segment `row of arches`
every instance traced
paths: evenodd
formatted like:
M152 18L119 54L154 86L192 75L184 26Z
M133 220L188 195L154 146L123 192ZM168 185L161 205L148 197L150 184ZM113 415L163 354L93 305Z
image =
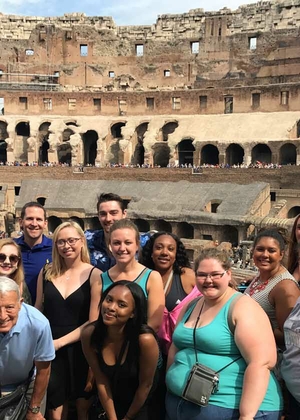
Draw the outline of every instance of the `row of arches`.
M245 160L245 149L240 145L234 142L228 146L225 153L225 161L220 162L218 146L210 143L203 146L197 156L195 147L191 138L184 138L176 145L174 158L179 165L200 165L204 164L217 165L221 163L232 165L241 165ZM136 127L130 162L126 161L120 143L123 138L122 129L127 123L123 121L112 124L110 128L109 152L109 163L114 163L143 165L145 160L144 138L148 128L149 122L142 123ZM161 129L159 136L159 140L152 145L153 157L153 164L158 166L165 167L169 164L171 156L171 150L168 143L168 136L174 132L178 126L178 122L171 121L165 124ZM96 165L98 134L95 130L89 130L81 134L82 144L82 164L87 165ZM67 127L62 133L62 140L57 147L57 156L60 163L72 163L72 147L70 143L71 136L76 133L77 122L73 120L65 123ZM49 140L51 122L43 122L38 129L38 163L48 162ZM280 147L278 164L285 165L297 163L297 153L296 146L290 141ZM251 151L251 163L257 162L272 163L272 151L267 144L260 143L254 146ZM20 121L15 128L16 136L21 137L23 143L24 161L26 156L26 141L30 136L30 125L28 121ZM5 140L8 136L6 122L0 120L0 161L7 162L7 144Z

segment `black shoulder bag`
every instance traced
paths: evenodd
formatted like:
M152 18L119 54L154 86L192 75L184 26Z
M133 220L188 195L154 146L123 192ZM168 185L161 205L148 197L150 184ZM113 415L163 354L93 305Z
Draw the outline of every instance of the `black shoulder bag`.
M187 380L185 387L182 394L182 398L197 405L202 406L207 406L210 398L212 394L218 392L219 377L219 373L242 357L240 356L217 371L215 371L206 366L202 364L198 363L198 360L196 346L196 329L203 309L204 303L203 302L198 315L195 325L193 329L193 339L196 362L192 368ZM237 300L241 296L236 296L231 304ZM231 309L230 313L233 311Z

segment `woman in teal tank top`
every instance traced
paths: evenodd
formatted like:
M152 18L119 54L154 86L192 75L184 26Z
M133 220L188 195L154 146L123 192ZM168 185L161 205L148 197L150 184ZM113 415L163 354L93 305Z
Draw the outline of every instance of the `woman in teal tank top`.
M242 296L233 303L236 292L232 285L229 256L223 251L212 248L204 250L195 262L196 284L203 297L184 308L178 319L177 326L173 335L173 341L169 354L166 382L168 390L166 401L167 420L269 420L279 420L281 415L282 399L279 385L271 370L276 362L276 345L269 321L263 310L247 296ZM205 408L183 399L182 394L190 372L196 361L193 333L195 327L195 339L198 362L216 371L226 368L219 373L219 384L218 391L212 394Z
M148 324L157 332L162 322L165 299L162 281L160 274L156 271L150 270L136 260L136 256L139 251L140 239L139 231L133 222L126 218L114 222L110 230L109 239L109 248L116 261L116 265L111 268L106 272L101 275L102 287L103 292L115 282L122 280L126 280L134 282L141 287L146 297L147 301Z

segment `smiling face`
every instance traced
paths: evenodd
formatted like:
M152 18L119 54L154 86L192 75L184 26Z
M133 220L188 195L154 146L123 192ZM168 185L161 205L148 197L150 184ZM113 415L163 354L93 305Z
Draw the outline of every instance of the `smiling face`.
M139 247L136 236L135 230L128 228L123 228L121 229L117 229L112 232L110 238L110 248L113 255L117 262L127 263L135 259L135 256L138 251Z
M18 249L13 245L8 244L3 246L0 250L0 275L9 277L17 270L19 262L20 257L18 254ZM1 262L4 258L5 257L5 261Z
M173 265L176 259L177 245L175 240L169 235L162 235L155 239L153 246L152 257L155 269L160 272L164 272L173 267Z
M256 266L260 271L270 272L275 271L279 269L284 253L280 248L278 241L276 239L269 237L262 237L256 244L253 250L253 259Z
M18 298L16 291L5 292L4 294L0 293L0 333L8 333L17 322L19 313L21 306L21 302Z
M129 319L134 317L135 306L133 297L130 291L126 286L121 285L119 286L115 286L107 295L102 303L101 308L101 313L103 320L104 324L108 325L121 326L126 324Z
M59 232L57 236L56 243L57 250L59 254L62 258L67 259L71 258L74 259L80 256L82 247L83 247L83 243L82 239L75 228L70 226L64 228ZM77 240L72 245L67 241L73 239L73 238Z
M107 234L108 234L112 225L113 225L115 221L120 220L126 217L126 210L122 211L121 207L119 202L115 201L106 201L108 202L104 202L99 205L98 216L101 225L106 235Z
M47 221L45 219L44 209L37 207L28 207L25 211L24 218L19 220L20 226L23 230L25 242L29 244L29 245L41 243L42 241L42 236L43 232L47 225Z
M231 271L224 269L220 261L214 258L209 258L201 260L196 270L196 284L199 291L203 294L204 298L213 299L217 299L223 295L227 291L231 277ZM211 276L206 276L209 274Z

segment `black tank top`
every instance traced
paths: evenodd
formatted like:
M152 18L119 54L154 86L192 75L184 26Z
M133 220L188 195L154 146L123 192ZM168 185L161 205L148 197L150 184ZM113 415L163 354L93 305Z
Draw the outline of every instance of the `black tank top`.
M169 292L166 296L166 301L165 305L168 311L171 312L177 305L181 301L187 296L187 293L183 289L180 275L178 273L174 273L173 278L171 285L170 291Z

